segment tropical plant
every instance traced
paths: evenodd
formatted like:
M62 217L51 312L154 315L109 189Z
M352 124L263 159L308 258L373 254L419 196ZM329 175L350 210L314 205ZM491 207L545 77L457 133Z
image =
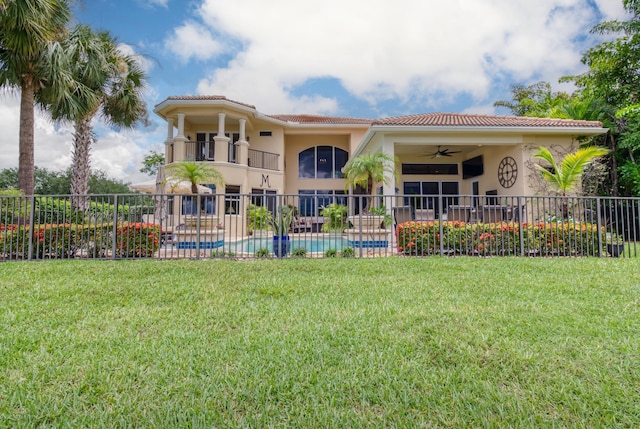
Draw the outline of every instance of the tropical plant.
M258 206L254 204L250 204L247 211L249 232L253 232L267 229L271 226L271 224L273 217L271 213L267 207L262 206Z
M207 164L190 161L183 161L171 164L165 167L165 171L168 175L165 179L163 185L171 186L184 181L190 183L192 194L198 194L198 184L212 184L218 186L223 186L224 182L224 178L220 172L212 166ZM196 198L196 209L195 213L199 215L201 212L201 203L200 198Z
M73 81L66 69L60 66L59 50L51 49L54 41L64 37L66 25L70 18L70 11L66 0L14 0L3 3L0 15L0 87L20 88L20 117L18 187L27 195L32 195L34 190L34 141L35 103L44 88L55 87L56 98L68 97L71 86L66 84ZM83 87L77 86L72 90L83 91Z
M386 207L383 205L377 208L372 208L370 209L370 213L374 215L378 215L383 217L383 221L382 223L385 228L390 225L392 221L392 217L387 211Z
M282 237L287 236L290 230L294 215L294 211L292 207L287 205L281 205L278 210L275 216L272 217L271 224L274 236Z
M372 207L374 193L374 184L380 182L387 184L392 184L396 175L395 159L389 155L379 152L357 156L350 159L345 166L343 170L345 181L345 189L351 186L361 186L366 190L367 198L363 214L369 214Z
M543 160L550 164L551 170L540 164L535 164L541 173L544 180L559 193L564 196L578 184L582 174L585 169L594 159L605 155L609 153L608 149L602 147L592 146L588 146L566 155L560 163L556 162L555 158L547 148L541 146L533 156Z
M344 230L347 226L347 221L348 207L342 204L332 203L322 208L321 213L322 216L328 218L327 222L324 222L321 229L325 232L340 232Z
M119 48L116 41L106 32L95 33L88 26L78 25L68 35L61 45L56 45L63 53L66 66L72 74L74 81L82 85L85 91L75 91L69 99L50 97L53 101L48 106L54 120L72 121L75 127L72 160L71 194L83 196L89 194L90 164L90 148L94 138L91 121L99 112L102 119L113 126L130 128L140 122L148 123L147 112L142 95L145 84L146 75L135 56L123 53ZM77 198L73 200L75 206L80 207L87 199ZM44 92L46 97L49 91Z

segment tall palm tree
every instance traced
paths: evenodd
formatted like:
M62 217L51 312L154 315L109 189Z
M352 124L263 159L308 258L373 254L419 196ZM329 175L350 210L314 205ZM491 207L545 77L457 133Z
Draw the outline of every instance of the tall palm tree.
M0 25L0 86L20 89L20 113L18 186L27 195L33 194L34 186L34 110L37 97L41 89L56 83L60 76L54 72L66 73L64 70L55 70L57 60L51 58L50 44L65 33L65 26L70 18L70 11L66 0L11 0L1 2Z
M119 51L116 41L106 32L95 33L88 26L78 25L69 34L66 40L57 47L65 53L65 62L74 79L85 91L75 91L72 97L66 98L55 97L49 106L53 119L73 121L75 129L73 151L71 193L80 196L74 205L80 206L89 192L90 166L90 150L94 135L91 123L94 117L99 114L106 123L116 127L132 127L140 122L147 123L147 112L142 93L145 87L146 76L135 56L125 54Z
M603 156L609 153L608 149L596 146L588 146L566 155L559 164L549 150L541 146L533 156L543 160L551 165L551 170L540 164L535 165L540 171L544 180L563 196L564 196L577 185L585 169L595 158Z
M368 214L372 205L374 195L373 192L373 187L375 183L380 182L391 185L396 174L395 163L395 159L387 154L378 152L358 156L353 158L348 161L343 170L345 178L345 187L354 186L361 186L366 189L367 196L366 206L362 214Z
M180 182L185 181L191 184L191 192L198 195L198 185L203 184L213 184L217 186L224 186L224 179L221 173L212 166L202 163L191 161L184 161L170 164L165 167L165 173L166 175L165 182ZM196 213L200 214L200 199L198 198L196 202Z

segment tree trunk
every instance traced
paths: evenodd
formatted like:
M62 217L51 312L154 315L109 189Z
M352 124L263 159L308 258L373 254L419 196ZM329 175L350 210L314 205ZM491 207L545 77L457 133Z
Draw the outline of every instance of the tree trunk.
M28 80L21 88L20 113L19 146L18 188L23 191L25 195L33 195L34 191L34 86L32 81Z
M92 129L90 124L92 115L87 117L80 119L75 122L74 147L72 157L72 172L71 185L72 203L74 207L79 210L84 210L88 208L88 200L90 173L90 148L93 141Z

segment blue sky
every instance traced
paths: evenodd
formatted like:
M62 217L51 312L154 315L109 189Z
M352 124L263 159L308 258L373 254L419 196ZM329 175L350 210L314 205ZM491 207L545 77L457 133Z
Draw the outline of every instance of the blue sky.
M495 100L510 99L509 86L514 83L529 84L542 80L556 84L560 77L585 71L580 61L583 52L598 41L588 30L604 19L625 18L620 0L398 0L394 2L378 0L139 0L86 0L74 10L77 21L111 32L123 45L123 49L140 53L150 80L146 96L149 109L170 95L220 95L254 105L263 113L311 113L372 118L441 111L466 113L509 114L492 106ZM92 150L92 165L115 178L129 182L146 180L138 171L144 154L151 150L161 151L167 127L151 112L151 126L118 132L95 122L98 139ZM53 124L39 112L36 130L36 165L58 170L70 165L72 129L66 124ZM0 162L0 168L17 167L18 104L16 95L4 94L0 99Z

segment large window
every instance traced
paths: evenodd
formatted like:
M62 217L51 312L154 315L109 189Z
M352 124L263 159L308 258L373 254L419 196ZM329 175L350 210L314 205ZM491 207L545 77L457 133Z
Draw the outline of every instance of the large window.
M239 214L240 210L240 186L227 185L225 188L225 214Z
M319 216L322 208L330 204L334 203L346 205L347 203L347 198L344 190L300 190L299 192L300 196L298 208L301 216Z
M446 163L438 164L422 164L402 163L402 175L458 175L458 164L450 164Z
M212 195L200 195L200 200L201 214L206 215L214 215L216 211L216 189L215 185L204 185L212 189ZM186 215L193 215L197 214L197 200L198 196L186 196L182 198L181 214Z
M434 209L436 214L439 212L439 196L443 195L443 205L446 209L447 205L458 204L459 196L459 183L456 181L407 181L403 183L404 203L418 209Z
M267 190L259 188L253 188L251 191L251 203L260 206L266 206L271 213L276 213L277 193L275 190Z
M299 178L325 179L343 178L342 169L348 160L348 154L346 150L331 146L315 146L299 152Z

